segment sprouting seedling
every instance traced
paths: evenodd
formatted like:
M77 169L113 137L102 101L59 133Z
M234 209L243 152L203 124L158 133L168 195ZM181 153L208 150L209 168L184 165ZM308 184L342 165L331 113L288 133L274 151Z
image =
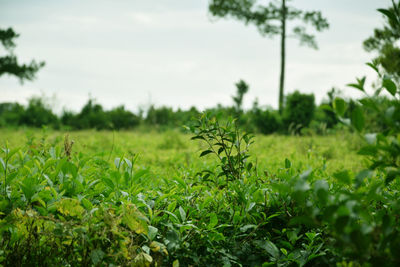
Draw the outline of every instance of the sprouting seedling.
M71 160L72 147L74 143L74 141L73 140L69 141L69 134L66 134L64 140L64 148L65 154L68 160Z

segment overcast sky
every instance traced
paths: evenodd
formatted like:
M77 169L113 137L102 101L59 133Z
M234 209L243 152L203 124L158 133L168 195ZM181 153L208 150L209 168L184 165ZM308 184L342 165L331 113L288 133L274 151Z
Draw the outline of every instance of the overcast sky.
M256 97L261 105L277 107L279 71L279 38L270 39L261 37L255 28L230 19L216 19L211 17L207 10L208 0L91 0L0 0L0 28L12 27L20 34L15 52L22 63L33 59L46 61L46 66L39 72L36 81L20 84L15 77L5 76L0 77L0 102L11 101L26 103L30 96L43 94L52 98L54 108L59 111L65 108L78 111L91 96L108 109L122 104L135 112L140 107L145 108L150 104L187 108L194 105L200 108L215 106L218 102L229 106L232 102L231 97L235 92L234 83L242 78L250 84L250 91L245 97L245 107L249 108ZM348 95L352 89L345 89L345 84L355 81L355 77L371 73L364 63L373 57L362 50L362 41L371 35L374 28L382 25L383 19L375 9L389 6L390 0L293 0L291 4L301 9L322 11L329 21L330 30L317 34L318 50L298 46L298 40L289 39L287 46L286 93L296 90L315 94L318 102L326 96L326 92L334 86L343 89Z

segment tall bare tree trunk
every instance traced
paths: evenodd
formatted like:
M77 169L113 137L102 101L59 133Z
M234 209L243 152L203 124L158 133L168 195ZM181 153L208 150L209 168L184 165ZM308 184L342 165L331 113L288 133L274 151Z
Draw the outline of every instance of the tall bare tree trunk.
M282 0L282 7L281 34L281 70L280 74L279 95L279 113L282 114L283 110L284 89L285 69L285 51L286 31L286 0Z

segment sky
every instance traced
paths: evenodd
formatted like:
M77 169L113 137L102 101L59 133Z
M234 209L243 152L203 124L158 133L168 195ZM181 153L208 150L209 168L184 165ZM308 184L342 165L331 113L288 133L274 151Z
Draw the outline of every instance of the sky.
M45 96L55 111L60 112L64 109L78 111L91 97L108 109L121 105L133 111L147 108L152 105L187 109L194 105L200 109L214 106L218 103L231 106L236 89L234 84L242 78L251 86L244 100L244 108L250 108L256 97L260 105L277 109L280 59L280 48L278 35L272 39L262 37L252 25L246 26L241 22L230 19L214 18L208 13L208 0L79 0L0 0L0 28L11 27L20 34L14 52L22 63L33 59L46 62L46 66L40 70L35 80L21 84L14 76L0 76L0 102L16 101L25 104L31 96ZM287 39L287 52L285 94L298 90L304 93L314 93L317 101L321 101L332 87L342 89L345 95L354 96L354 91L345 85L366 74L370 81L374 80L373 72L364 64L374 56L362 50L362 42L373 33L373 29L382 25L383 19L376 9L390 6L390 0L292 0L291 5L304 10L320 10L330 23L329 30L316 34L319 50L302 47L296 39ZM4 50L0 49L0 55L5 54Z

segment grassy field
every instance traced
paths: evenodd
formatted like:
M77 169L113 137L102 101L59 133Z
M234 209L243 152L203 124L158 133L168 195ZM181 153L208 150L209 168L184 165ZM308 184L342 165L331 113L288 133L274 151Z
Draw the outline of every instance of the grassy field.
M218 175L223 167L213 154L200 157L201 152L207 148L201 140L191 140L192 135L177 131L157 132L115 132L89 131L67 132L40 130L21 130L1 129L0 142L4 148L0 157L0 230L4 238L0 243L0 265L43 264L49 266L183 266L260 266L264 264L277 264L282 266L312 264L331 265L341 259L330 242L330 234L324 232L325 224L315 224L321 217L322 211L331 210L339 214L332 217L340 227L348 208L359 196L349 185L360 180L350 178L366 167L357 152L361 144L359 136L348 133L326 136L255 136L246 164L240 177L231 180L231 174ZM371 182L373 189L369 194L373 197L380 194ZM351 216L357 224L364 219L357 215ZM342 209L337 206L338 201L344 202ZM366 189L360 188L363 195ZM250 168L248 162L254 162Z
M70 140L74 140L73 153L81 153L96 155L107 161L111 162L117 157L129 157L138 154L138 164L151 169L160 175L168 176L173 175L176 170L180 168L198 169L203 168L215 161L214 157L199 158L199 152L205 147L201 142L190 140L191 135L182 133L178 131L156 132L146 132L124 131L119 132L103 131L75 131L69 132L34 130L17 130L1 129L0 134L0 142L3 146L7 141L10 148L25 148L32 144L38 145L44 142L47 146L52 145L62 145L65 137L68 133ZM309 168L324 169L329 173L344 169L348 169L357 172L363 167L362 158L356 154L361 145L360 138L349 133L339 133L335 135L321 136L288 136L272 135L268 136L256 135L254 145L250 148L251 161L256 162L260 170L276 173L278 169L282 168L286 158L293 162L295 168L301 171Z

